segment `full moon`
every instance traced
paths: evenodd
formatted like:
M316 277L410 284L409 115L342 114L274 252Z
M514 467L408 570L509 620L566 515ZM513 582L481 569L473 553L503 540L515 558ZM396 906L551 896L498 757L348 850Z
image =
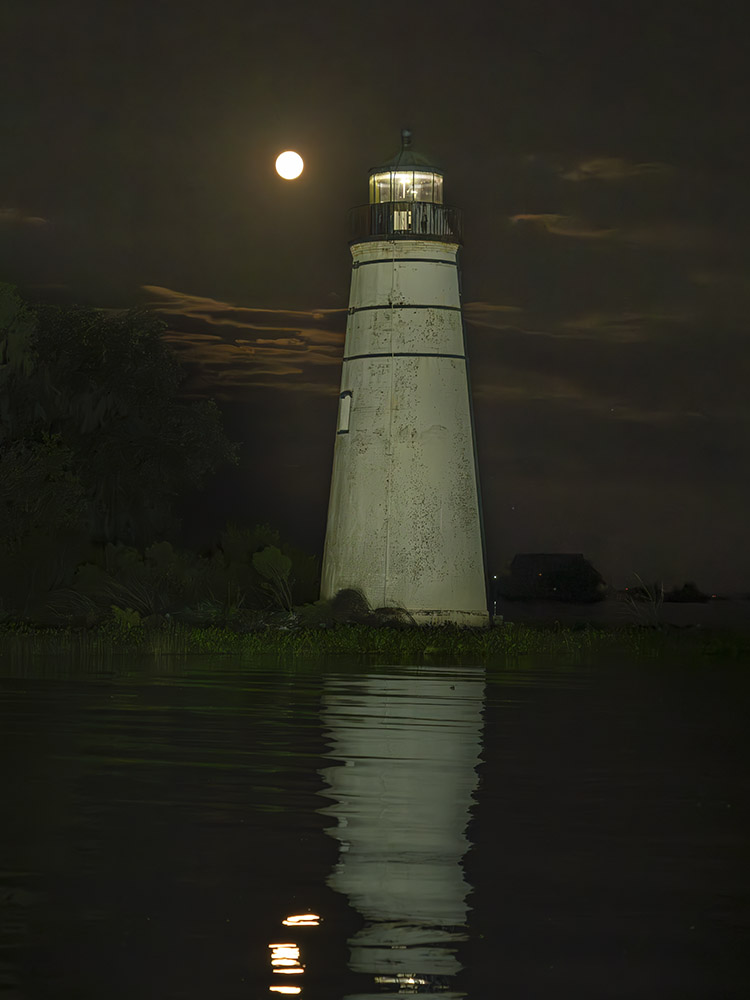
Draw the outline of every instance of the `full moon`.
M302 172L304 165L302 158L299 154L293 151L283 151L277 158L275 164L276 170L280 177L289 180L296 179Z

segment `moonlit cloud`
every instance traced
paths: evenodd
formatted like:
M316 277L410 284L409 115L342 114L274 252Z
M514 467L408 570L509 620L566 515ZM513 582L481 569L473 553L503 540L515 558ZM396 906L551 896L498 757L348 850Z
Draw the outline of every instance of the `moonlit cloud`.
M334 382L321 382L305 381L301 379L285 381L276 378L272 383L267 380L260 380L254 381L250 380L242 384L242 388L250 387L261 388L267 388L271 386L276 390L294 391L296 393L304 393L324 397L338 397L340 387L338 379Z
M568 215L549 213L522 213L509 217L512 224L526 223L542 229L550 234L585 239L599 239L610 238L616 233L615 229L610 228L592 227L581 220Z
M709 250L727 245L727 235L706 227L694 225L656 222L625 229L618 232L615 237L623 242L641 245L663 250L681 251Z
M671 168L667 164L656 162L633 163L617 157L601 157L583 161L574 167L561 174L562 178L569 181L578 182L591 180L610 181L618 181L647 174L664 174L670 172Z
M702 379L684 377L696 352L704 349L700 325L690 310L666 303L637 310L591 310L560 317L541 314L530 309L514 314L495 313L482 302L467 306L467 328L479 327L470 342L473 390L480 406L495 410L498 426L521 427L537 407L541 406L558 428L577 415L588 415L607 424L634 424L682 427L691 432L708 418L736 411L736 403L728 392L717 392L710 365ZM488 331L497 330L497 343Z
M665 398L660 407L645 400L623 398L623 392L613 393L598 389L585 377L576 378L575 373L569 375L517 368L509 365L490 369L481 368L478 376L472 377L472 394L481 405L499 405L506 410L516 410L520 413L528 412L528 408L541 404L552 405L561 419L577 414L586 414L597 419L616 422L665 425L688 422L692 424L706 418L704 414L673 398Z
M489 313L519 313L523 312L522 307L514 305L490 303L489 302L478 301L464 304L464 313L468 312L483 311Z
M478 375L472 376L472 393L475 399L526 404L542 400L565 402L579 401L583 398L581 389L574 381L559 375L519 369L508 366L505 370L499 368L491 370L481 369Z
M561 327L554 335L567 336L576 339L604 340L612 342L627 343L639 342L651 339L656 329L663 325L684 322L688 318L682 312L655 312L589 313L562 322Z
M715 271L699 271L689 275L692 283L702 289L730 297L731 304L745 304L744 300L750 293L750 275L746 273Z
M178 352L188 371L187 393L194 395L210 394L222 399L236 398L241 391L252 386L270 386L280 389L305 389L320 379L322 393L334 393L337 389L343 346L346 309L328 309L292 310L246 306L147 284L143 289L149 296L148 306L167 319L170 327L164 337Z
M463 312L466 323L472 327L484 328L498 330L511 330L517 328L517 324L524 311L520 306L506 305L478 301L464 303Z
M276 347L303 347L305 342L301 337L290 337L288 338L279 338L275 340L271 339L259 338L254 342L259 345L272 345ZM246 343L248 342L238 340L237 343Z
M706 227L664 222L654 222L637 225L612 227L594 226L575 216L552 213L522 213L509 217L513 225L526 224L542 230L552 235L587 240L605 240L619 243L651 247L656 250L691 251L721 246L727 240L722 235Z
M49 220L41 216L29 215L15 208L5 207L0 209L0 225L22 225L39 227L47 225Z
M556 320L535 316L532 311L517 307L497 306L484 302L466 303L464 309L466 323L471 328L502 331L533 337L567 340L586 340L613 343L631 343L651 339L658 329L666 325L684 322L689 318L685 313L675 310L632 312L592 312L568 318L564 317Z
M284 329L294 329L299 321L321 322L333 316L347 313L347 308L299 310L240 306L209 297L190 294L155 285L143 285L142 289L152 297L146 304L163 315L175 315L196 317L212 325L224 325L250 329L277 329L282 327L280 320L284 318L288 321Z

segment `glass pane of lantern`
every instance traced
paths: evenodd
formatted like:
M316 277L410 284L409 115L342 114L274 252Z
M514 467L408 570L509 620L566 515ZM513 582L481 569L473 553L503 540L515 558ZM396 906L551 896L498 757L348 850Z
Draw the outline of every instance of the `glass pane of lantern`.
M434 175L432 173L415 171L414 176L414 200L421 202L433 202L433 179Z
M443 204L443 177L438 174L434 175L433 201L437 204Z
M391 176L390 172L386 172L373 175L370 182L371 188L371 203L378 203L389 202L391 199Z
M413 190L414 176L413 171L396 171L393 175L393 201L408 201L413 200Z

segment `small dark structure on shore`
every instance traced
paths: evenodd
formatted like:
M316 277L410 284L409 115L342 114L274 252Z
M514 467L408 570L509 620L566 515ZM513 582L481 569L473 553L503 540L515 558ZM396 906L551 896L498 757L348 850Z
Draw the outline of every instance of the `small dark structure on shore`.
M710 599L709 595L703 592L692 582L686 582L679 588L675 587L671 591L665 592L664 599L666 602L679 603L706 603Z
M576 602L591 602L602 600L606 595L606 584L602 576L582 554L552 553L526 553L515 555L510 566L510 572L494 580L495 590L494 599L501 598L508 600L552 600Z

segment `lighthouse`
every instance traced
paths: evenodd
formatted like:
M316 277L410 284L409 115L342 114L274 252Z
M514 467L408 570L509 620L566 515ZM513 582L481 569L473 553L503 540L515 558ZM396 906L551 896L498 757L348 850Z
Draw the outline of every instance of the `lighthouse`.
M359 589L372 607L397 607L406 610L418 624L452 623L479 626L488 624L482 523L467 358L461 306L458 253L462 240L462 212L443 205L444 171L412 148L410 131L404 129L400 151L392 160L369 172L369 203L350 212L351 284L320 595L327 600L343 589Z

